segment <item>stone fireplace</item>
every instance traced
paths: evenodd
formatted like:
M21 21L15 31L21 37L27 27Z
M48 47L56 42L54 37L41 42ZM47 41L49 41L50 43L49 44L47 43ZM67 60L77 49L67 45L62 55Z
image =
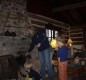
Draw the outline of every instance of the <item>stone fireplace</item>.
M0 80L3 79L1 80L5 79L4 80L8 78L17 78L15 74L17 73L17 65L15 61L15 57L19 56L20 55L15 53L19 52L26 53L28 49L31 42L31 38L30 35L27 34L27 27L28 29L31 24L31 21L30 20L27 12L25 7L26 7L25 3L26 4L25 0L3 0L2 2L1 0L0 9ZM32 56L31 63L33 64L33 68L38 71L39 71L39 70L38 54L37 54L38 52L36 48L35 48L32 53L33 58ZM9 35L4 34L7 32L11 33L9 34L15 33L15 36ZM9 70L11 74L12 75L6 75L9 74ZM11 65L10 63L11 60ZM35 68L34 66L35 64Z

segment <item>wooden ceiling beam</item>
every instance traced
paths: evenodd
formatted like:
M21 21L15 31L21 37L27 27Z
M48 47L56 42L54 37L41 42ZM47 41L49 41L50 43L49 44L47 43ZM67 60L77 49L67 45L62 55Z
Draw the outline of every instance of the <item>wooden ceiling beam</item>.
M76 24L77 23L73 17L72 16L71 14L70 16L70 12L69 14L66 10L65 12L62 12L62 16L63 14L65 18L70 25L72 24Z
M84 1L82 2L73 4L65 6L52 9L52 12L58 12L68 10L77 8L86 6L86 1Z
M85 23L86 22L86 18L82 11L79 10L81 9L77 9L78 12L81 17L83 22Z
M69 16L73 23L71 24L76 24L77 22L76 21L71 14L67 11L66 11L68 16Z

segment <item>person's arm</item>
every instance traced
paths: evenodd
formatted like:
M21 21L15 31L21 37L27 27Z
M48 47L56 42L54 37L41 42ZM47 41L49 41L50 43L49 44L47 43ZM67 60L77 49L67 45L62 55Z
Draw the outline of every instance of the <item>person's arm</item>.
M35 36L32 40L32 41L28 50L28 52L31 52L35 46L36 42L35 44Z
M36 39L33 38L29 48L26 54L24 55L27 56L31 56L30 52L32 51L35 46L35 41L34 40Z
M37 34L35 34L32 39L32 41L28 50L26 54L25 55L25 56L30 55L30 53L34 48L37 42Z

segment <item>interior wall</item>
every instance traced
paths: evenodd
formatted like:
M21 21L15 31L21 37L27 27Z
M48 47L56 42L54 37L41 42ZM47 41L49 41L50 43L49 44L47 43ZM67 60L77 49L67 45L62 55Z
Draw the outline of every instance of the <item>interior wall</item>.
M84 45L84 28L86 25L81 25L77 26L71 26L70 33L71 39L73 40L73 44L76 45Z
M73 41L73 46L71 48L71 56L72 54L73 56L74 52L78 51L73 49L74 48L78 49L82 49L82 45L83 46L86 46L86 37L85 39L86 35L86 29L84 28L86 25L80 25L76 26L71 26L70 33L71 38ZM85 48L86 48L86 47L85 47Z

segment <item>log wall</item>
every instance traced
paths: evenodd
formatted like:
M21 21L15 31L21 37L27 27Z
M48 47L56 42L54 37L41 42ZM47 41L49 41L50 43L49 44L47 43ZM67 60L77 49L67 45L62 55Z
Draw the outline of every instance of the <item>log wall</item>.
M51 26L47 26L46 28L50 29L54 29L59 31L63 37L64 36L66 39L66 41L69 37L69 25L65 23L52 19L41 15L35 14L28 12L28 15L31 21L31 25L38 27L45 27L45 25L49 24L49 23L53 25Z

